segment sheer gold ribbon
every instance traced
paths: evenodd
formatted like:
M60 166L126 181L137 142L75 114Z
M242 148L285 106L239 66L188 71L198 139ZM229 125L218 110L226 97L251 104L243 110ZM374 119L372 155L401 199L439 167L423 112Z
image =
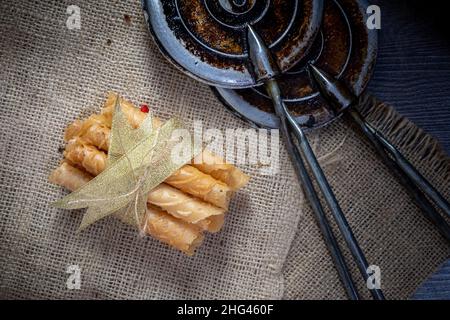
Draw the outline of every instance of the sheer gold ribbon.
M114 111L108 156L108 165L105 170L79 189L52 204L58 208L69 209L88 208L82 220L79 230L83 230L90 225L112 214L119 215L126 219L135 219L138 226L142 226L145 218L148 193L194 157L201 152L203 146L193 144L179 120L175 119L170 120L160 127L152 128L152 117L150 112L139 128L132 129L120 107L119 97L117 97Z

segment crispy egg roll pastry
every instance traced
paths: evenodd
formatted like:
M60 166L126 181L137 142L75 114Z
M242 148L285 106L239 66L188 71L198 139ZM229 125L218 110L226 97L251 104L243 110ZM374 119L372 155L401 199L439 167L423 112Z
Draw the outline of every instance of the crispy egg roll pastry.
M107 151L109 147L110 133L110 128L104 125L105 119L100 115L92 115L87 119L83 121L77 120L68 126L65 132L64 139L66 142L76 137L79 137L88 144L93 145L102 150Z
M171 187L163 183L149 192L148 198L148 202L165 210L169 213L182 220L191 223L198 224L204 229L213 232L220 230L220 218L214 218L214 223L207 218L225 214L225 209L214 206L199 199L188 196L181 191ZM94 176L103 171L106 167L107 157L105 153L96 149L95 147L84 144L80 138L77 137L70 139L64 154L67 160L76 165L79 165Z
M241 188L247 184L249 180L249 176L245 174L239 169L233 165L225 162L224 159L214 154L207 150L205 150L197 156L192 160L192 166L218 180L223 182L229 186L233 191L237 190Z
M125 99L120 98L120 103L122 110L127 118L132 127L137 128L143 122L147 115L146 113L142 112L137 108L130 102ZM102 109L101 114L105 120L104 124L109 127L111 127L112 120L115 103L117 97L115 93L109 93L107 97L106 101ZM153 125L156 127L161 126L161 122L162 121L155 117L153 119Z
M232 193L246 184L250 178L231 164L224 163L223 159L208 151L204 151L194 159L192 165L186 165L182 167L169 177L166 181L149 192L148 198L147 219L143 231L191 256L204 239L202 231L217 232L222 228L226 211ZM74 191L100 173L106 168L112 118L117 94L110 93L100 114L94 114L84 121L76 120L66 130L64 138L67 144L64 154L66 160L56 169L52 173L49 180L70 190ZM120 97L122 110L132 126L136 128L141 124L147 115L139 110L130 102ZM136 226L136 221L123 216L116 216L124 222ZM153 118L153 126L158 127L162 125L161 119Z
M89 174L77 168L76 168L66 161L63 161L60 166L53 170L49 178L50 182L64 187L70 191L75 191L83 185L90 181L94 177Z
M147 216L145 230L146 232L162 242L174 247L190 256L194 254L195 249L200 246L204 238L203 234L199 230L196 226L182 221L168 214L161 210L151 206L147 207Z
M161 208L176 217L184 221L196 224L210 217L225 214L225 210L204 202L200 200L187 195L181 191L166 184L162 183L150 191L148 197L148 202Z
M245 174L239 169L233 165L225 163L224 159L214 154L209 151L205 150L193 160L193 166L199 170L226 184L234 191L241 188L249 182L249 176ZM135 128L139 126L145 118L146 114L142 112L130 102L121 98L120 102L121 102L122 109L130 122ZM105 125L110 127L111 125L112 114L117 94L109 93L101 114L107 119ZM162 121L154 117L153 123L156 127L161 125Z
M85 143L81 138L75 137L68 141L66 148L64 152L64 157L72 163L82 166L86 171L95 176L102 172L106 166L107 162L107 156L104 152L100 151L95 147Z
M80 120L77 119L67 127L64 133L64 141L67 142L73 138L77 136L81 136L81 135L83 124L84 121Z
M184 192L199 198L207 202L222 208L227 209L233 191L224 183L197 169L189 165L185 165L170 176L166 181L166 183ZM70 152L75 153L78 157L78 161L71 161L79 163L81 159L82 151L80 140L86 142L84 145L91 144L100 149L107 150L109 143L110 129L89 118L82 122L76 121L67 128L65 135L65 139L71 142L72 145L76 145L74 141L78 141L77 147L71 146ZM94 174L91 170L103 170L89 160L86 160L89 168L85 169ZM70 157L74 158L75 154L69 154L66 156L70 161ZM92 152L86 151L87 155ZM101 166L103 161L98 164ZM92 161L97 161L96 158Z
M145 227L144 231L155 238L191 256L197 247L202 243L204 237L199 226L182 221L170 215L157 207L149 205L147 209L147 214ZM49 178L50 182L64 187L72 191L74 191L86 183L94 177L72 166L68 162L64 162L52 172ZM117 216L124 222L136 226L136 222ZM208 224L215 224L214 220Z
M231 198L232 192L230 188L224 183L215 179L209 175L208 175L189 165L185 165L172 174L165 182L170 185L188 194L192 195L221 208L227 209Z
M206 219L201 221L196 224L202 230L207 231L211 233L215 233L219 232L222 228L224 224L225 218L225 213L217 215L215 215L211 216Z

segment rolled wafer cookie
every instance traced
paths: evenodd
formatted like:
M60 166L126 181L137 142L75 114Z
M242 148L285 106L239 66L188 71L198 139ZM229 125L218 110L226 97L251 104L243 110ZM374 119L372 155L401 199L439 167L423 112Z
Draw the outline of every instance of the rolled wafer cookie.
M65 155L70 160L74 162L81 162L81 155L92 155L86 159L85 167L90 173L95 174L103 170L102 166L107 164L104 160L106 156L102 150L97 152L88 146L91 145L104 150L108 150L109 143L110 129L102 124L90 118L84 121L76 121L67 128L65 137L69 142ZM228 209L230 199L233 192L227 184L189 165L185 165L171 175L165 182L170 185L180 190L221 208ZM71 160L76 156L79 160ZM95 164L94 161L100 161ZM86 146L86 150L82 149Z
M199 226L193 224L187 223L172 216L157 207L149 205L147 209L144 230L146 233L163 242L191 256L197 247L202 243L204 237ZM53 183L64 187L71 191L75 191L94 177L79 169L74 167L67 162L63 162L60 166L53 171L48 180ZM138 227L135 220L123 218L117 215L122 221L133 226Z
M249 176L245 174L238 168L231 164L226 163L223 158L220 157L207 150L205 150L193 159L192 164L195 167L199 170L228 185L233 190L238 190L247 184L249 180ZM123 110L130 122L134 127L138 127L145 118L147 114L142 112L131 103L131 102L121 98L120 102ZM105 125L111 127L112 116L117 95L114 93L109 93L101 113L105 118ZM153 117L153 126L160 126L163 122L155 117Z

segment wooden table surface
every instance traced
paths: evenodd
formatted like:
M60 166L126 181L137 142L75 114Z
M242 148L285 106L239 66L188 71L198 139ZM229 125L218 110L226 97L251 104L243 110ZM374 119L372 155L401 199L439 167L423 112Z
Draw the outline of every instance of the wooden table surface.
M446 24L449 19L446 15L450 15L437 0L422 1L410 0L374 0L368 2L381 6L382 23L379 35L379 53L374 75L369 85L369 91L384 101L389 103L395 107L397 111L411 119L419 126L439 139L447 153L450 154L450 30L445 30Z
M443 1L431 0L426 1L408 0L374 0L369 3L380 5L382 17L382 25L379 34L379 53L374 75L368 90L395 107L397 111L414 121L419 126L439 139L447 153L450 154L450 28L445 26L450 21L448 17L449 13L440 5ZM418 289L412 299L450 299L450 259Z

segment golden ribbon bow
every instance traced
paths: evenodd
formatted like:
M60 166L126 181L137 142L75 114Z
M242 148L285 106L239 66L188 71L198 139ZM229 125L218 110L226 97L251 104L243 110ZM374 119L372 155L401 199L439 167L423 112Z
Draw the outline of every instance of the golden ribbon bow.
M152 117L150 112L139 128L133 129L127 120L120 106L120 99L117 95L112 123L108 156L108 164L105 170L79 189L52 204L58 208L73 209L88 208L82 220L79 231L98 221L112 214L120 215L125 219L134 219L138 226L142 226L146 216L147 200L148 193L201 151L201 145L192 144L190 136L186 137L186 131L179 120L171 119L159 128L154 129L152 125Z

